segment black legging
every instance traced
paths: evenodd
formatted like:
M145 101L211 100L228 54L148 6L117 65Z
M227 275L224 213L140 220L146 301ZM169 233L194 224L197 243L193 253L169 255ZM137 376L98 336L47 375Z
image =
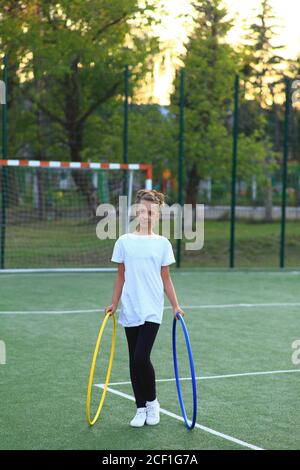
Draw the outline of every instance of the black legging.
M146 322L143 325L135 327L125 327L125 331L128 344L129 354L130 375L137 408L144 407L146 406L146 401L153 401L156 397L155 372L150 359L151 351L160 325L158 323Z

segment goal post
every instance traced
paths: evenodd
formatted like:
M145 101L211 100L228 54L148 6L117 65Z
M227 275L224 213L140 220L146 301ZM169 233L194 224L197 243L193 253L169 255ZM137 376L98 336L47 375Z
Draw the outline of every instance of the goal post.
M103 203L113 205L117 210L119 202L119 196L123 196L124 178L127 177L128 207L132 204L135 191L143 188L152 189L152 165L139 163L101 163L22 160L0 160L0 272L61 271L97 271L114 269L110 261L114 240L109 239L101 240L96 236L96 228L98 221L96 213L98 206Z

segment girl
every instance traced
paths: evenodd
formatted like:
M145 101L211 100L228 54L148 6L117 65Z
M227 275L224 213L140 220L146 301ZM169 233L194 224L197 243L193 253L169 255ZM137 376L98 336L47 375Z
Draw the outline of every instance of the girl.
M138 229L132 233L127 233L119 237L115 244L111 261L118 263L118 271L112 297L112 304L106 308L105 312L110 310L113 315L117 308L121 294L122 307L120 312L119 323L124 327L128 345L130 376L137 408L137 412L130 425L134 427L141 427L146 423L150 425L157 425L160 420L160 406L156 396L155 372L150 359L151 351L162 320L164 303L164 290L172 306L175 319L177 311L183 313L179 306L173 284L169 272L169 265L175 262L171 244L167 238L154 233L153 228L159 217L161 207L164 203L164 195L154 190L139 190L136 196Z

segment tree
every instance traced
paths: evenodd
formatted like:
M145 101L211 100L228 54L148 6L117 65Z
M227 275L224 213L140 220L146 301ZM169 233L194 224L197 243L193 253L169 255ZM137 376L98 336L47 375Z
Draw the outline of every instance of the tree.
M283 118L283 112L281 104L275 100L278 95L282 98L284 83L280 77L281 73L279 66L285 61L278 53L283 46L274 46L273 41L276 34L276 26L274 23L275 17L269 0L261 0L259 11L246 36L247 44L244 50L245 65L244 70L246 73L246 91L249 97L255 100L261 108L260 125L263 130L262 137L266 141L268 133L273 143L271 152L266 155L264 168L265 176L265 198L266 220L272 222L272 175L273 171L276 166L276 157L280 159L281 143L280 137L281 122Z
M51 128L52 141L60 142L61 147L72 161L81 161L84 147L84 134L89 122L97 111L113 98L120 96L123 86L123 70L126 63L131 65L132 83L136 84L147 71L146 55L155 47L155 41L147 34L149 25L152 20L151 8L146 1L142 7L137 0L73 0L52 1L36 0L14 2L2 0L3 13L0 19L0 35L2 39L2 49L6 52L15 54L26 84L23 90L31 104L26 114L35 114L36 118L31 121L32 127L39 126L38 139L32 142L31 150L40 158L41 141ZM73 177L78 187L85 195L93 215L97 204L94 188L87 177L79 177L75 171ZM144 26L138 29L138 22ZM17 41L13 38L17 31ZM43 125L47 121L49 126Z
M300 163L300 52L296 60L290 60L288 74L291 79L292 105L293 109L291 126L293 130L291 137L291 149L292 159Z
M226 19L227 11L220 0L202 0L194 3L196 14L195 27L188 44L186 56L182 58L185 68L185 151L186 173L186 202L196 205L199 179L212 174L217 177L224 174L224 168L228 169L230 162L230 138L226 126L232 100L227 99L233 95L234 76L238 69L236 52L225 42L225 38L233 23ZM177 74L174 94L172 98L172 110L178 117L179 89L178 78Z

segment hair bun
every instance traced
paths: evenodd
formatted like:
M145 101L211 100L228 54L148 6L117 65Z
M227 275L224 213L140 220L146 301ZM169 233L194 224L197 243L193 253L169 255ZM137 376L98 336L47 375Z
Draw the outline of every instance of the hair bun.
M163 206L165 202L165 195L162 193L154 189L152 190L144 189L142 189L137 191L136 198L136 203L138 203L142 200L145 200L152 201L159 204L161 206Z

